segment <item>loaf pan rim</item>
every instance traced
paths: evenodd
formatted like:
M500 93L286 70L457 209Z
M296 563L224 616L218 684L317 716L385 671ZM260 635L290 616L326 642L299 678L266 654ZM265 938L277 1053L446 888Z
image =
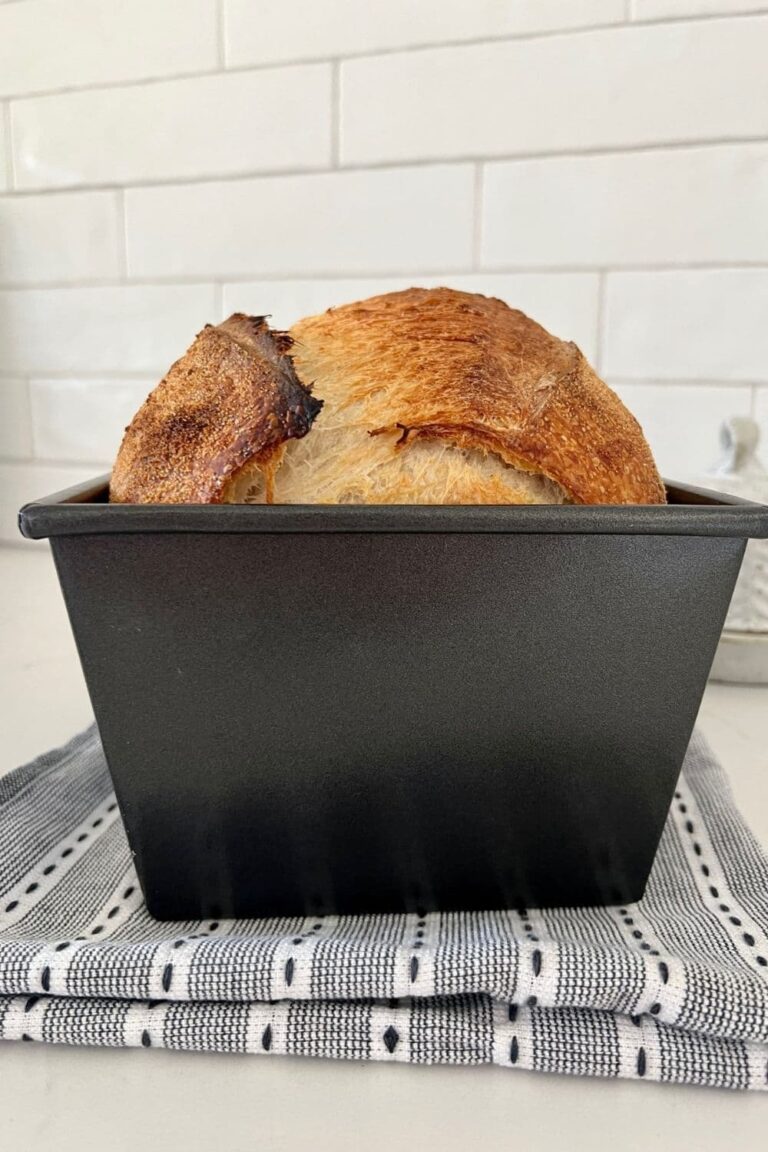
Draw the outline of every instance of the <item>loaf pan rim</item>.
M667 492L674 502L664 505L433 505L296 505L110 504L104 501L109 473L25 504L18 514L21 534L31 539L76 535L142 533L409 533L429 533L685 535L750 538L768 538L768 505L746 501L734 496L665 480Z

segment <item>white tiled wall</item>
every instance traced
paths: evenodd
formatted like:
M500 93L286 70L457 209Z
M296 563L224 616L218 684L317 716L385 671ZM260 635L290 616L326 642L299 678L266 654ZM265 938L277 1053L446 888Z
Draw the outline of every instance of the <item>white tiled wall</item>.
M618 26L599 30L357 58L341 64L341 158L350 163L394 162L427 158L544 154L756 136L768 130L768 75L763 16L747 18ZM739 85L740 99L734 98L733 85Z
M132 189L125 191L128 274L141 278L173 276L217 278L314 274L352 274L470 269L473 243L473 168L468 164L332 172Z
M254 19L254 0L228 0L226 7L226 64L236 66L281 62L287 60L341 57L421 46L513 36L619 22L625 17L625 0L446 0L390 0L386 4L368 5L365 12L359 0L283 0L279 3L259 6L258 19Z
M217 6L209 0L94 0L18 0L0 12L0 95L14 97L39 92L103 85L214 70L219 63Z
M14 513L19 503L106 467L134 408L203 323L237 309L271 313L277 324L346 300L415 283L444 283L500 296L579 345L642 420L664 472L685 478L699 473L718 457L718 424L730 414L751 412L768 426L768 0L390 0L382 5L353 0L130 0L16 0L0 4L0 537L15 538Z
M321 63L274 69L227 73L34 97L11 102L11 128L14 145L16 186L20 189L120 185L243 174L248 172L329 167L331 151L331 65Z
M659 149L488 163L484 179L483 263L489 267L530 265L595 267L650 266L768 261L768 226L758 226L768 207L768 142Z
M117 193L110 190L6 197L0 202L0 286L57 282L85 283L95 280L115 280L120 276L122 241L118 232L122 227Z

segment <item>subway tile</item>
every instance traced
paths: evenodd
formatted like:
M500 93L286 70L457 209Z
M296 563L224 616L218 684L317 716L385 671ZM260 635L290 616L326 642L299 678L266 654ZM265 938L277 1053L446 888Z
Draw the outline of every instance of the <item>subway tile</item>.
M419 159L549 153L762 135L768 131L768 15L743 18L629 26L516 42L490 43L344 61L341 73L341 154L343 163L397 162Z
M29 396L27 382L22 379L0 376L0 457L22 459L32 455L32 443Z
M768 144L740 144L490 163L484 174L484 198L482 263L488 266L541 265L625 265L757 261L768 259Z
M274 326L287 328L302 316L311 315L341 304L413 286L432 287L441 285L497 297L522 310L561 338L574 340L590 360L595 358L598 297L598 276L584 273L543 274L486 274L426 276L416 274L409 277L365 279L327 279L247 282L224 285L224 312L245 311L254 314L270 314Z
M25 99L12 103L13 133L17 184L22 189L154 181L328 165L331 145L331 85L329 64L310 64L288 68L218 75Z
M8 374L164 372L172 362L182 354L205 323L219 319L215 288L210 285L176 285L8 290L0 291L0 371Z
M473 169L468 165L456 165L280 177L127 190L126 197L129 275L137 277L176 276L248 277L257 274L284 277L336 271L362 275L470 266L472 242Z
M11 183L11 174L9 168L9 153L6 132L6 110L0 102L0 193L9 188Z
M646 435L660 471L666 478L687 481L702 480L717 464L721 454L719 435L721 424L731 416L750 414L751 388L744 386L677 385L673 383L620 383L611 384L639 421Z
M114 192L103 191L0 198L0 283L40 283L62 281L84 281L113 278L119 275L118 228L123 229Z
M256 16L252 0L225 0L226 63L237 66L289 60L338 56L429 44L508 36L622 21L624 17L624 0L527 0L469 3L464 0L420 0L415 6L411 0L390 0L385 4L370 5L362 14L359 0L281 0L281 4L261 5Z
M60 461L91 461L111 463L116 455L125 428L157 382L157 377L149 376L141 380L116 378L100 379L34 379L30 381L30 390L34 452L36 458Z
M756 382L768 381L768 268L613 273L607 276L606 295L604 371L608 376L689 380L742 380Z
M50 495L94 477L93 465L84 464L78 467L46 465L28 462L18 463L0 462L0 543L17 544L30 547L30 543L22 538L18 526L18 511L24 504Z
M215 68L217 60L216 0L100 0L27 0L0 8L0 95L15 95L95 84L109 84Z
M724 15L764 11L766 7L765 0L632 0L632 18L638 21L658 19Z

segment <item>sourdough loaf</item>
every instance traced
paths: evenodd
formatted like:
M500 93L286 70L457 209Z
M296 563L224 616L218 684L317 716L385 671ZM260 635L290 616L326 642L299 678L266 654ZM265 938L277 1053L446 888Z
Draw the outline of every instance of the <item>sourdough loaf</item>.
M288 334L271 332L263 319L236 315L217 327L207 327L149 398L128 429L113 474L110 498L120 501L421 504L664 503L666 493L639 425L614 393L599 378L574 344L560 341L522 313L499 300L452 290L412 288L340 307L299 321Z

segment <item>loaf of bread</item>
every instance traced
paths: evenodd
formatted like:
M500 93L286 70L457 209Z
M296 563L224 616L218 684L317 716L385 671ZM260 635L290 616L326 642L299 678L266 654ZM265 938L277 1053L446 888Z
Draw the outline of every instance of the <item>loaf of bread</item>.
M495 299L447 289L411 289L336 308L296 323L289 335L269 332L264 321L235 316L217 328L207 328L146 402L127 431L113 475L110 498L125 501L430 504L664 503L665 491L641 428L616 395L601 381L574 344L562 342L520 312Z

